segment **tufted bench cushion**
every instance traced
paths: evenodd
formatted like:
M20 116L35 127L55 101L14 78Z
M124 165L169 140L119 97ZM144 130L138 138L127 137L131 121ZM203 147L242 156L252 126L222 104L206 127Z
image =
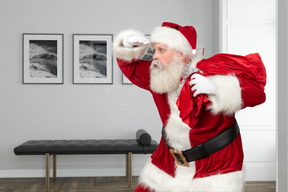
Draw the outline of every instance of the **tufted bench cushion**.
M155 141L153 139L149 145L142 145L136 140L31 140L27 141L13 149L16 155L45 155L46 153L53 154L69 155L78 154L126 154L131 151L134 154L142 154L153 153L157 148L159 144Z

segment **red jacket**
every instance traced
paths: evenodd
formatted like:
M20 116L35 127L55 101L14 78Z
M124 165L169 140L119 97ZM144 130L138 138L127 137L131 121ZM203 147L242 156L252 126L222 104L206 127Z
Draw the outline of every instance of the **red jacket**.
M197 63L196 67L203 71L205 76L222 75L235 75L238 79L241 88L242 108L258 105L265 101L264 87L266 83L266 75L265 68L258 53L245 56L241 56L226 54L218 54L208 59L204 59ZM222 112L214 116L207 108L211 104L207 96L202 94L194 98L189 85L190 78L187 79L177 100L177 105L180 112L180 117L191 129L189 133L190 142L192 147L196 146L216 136L230 127L235 121L234 115L226 115ZM229 145L223 149L203 159L195 161L196 171L194 178L198 178L223 173L227 173L242 170L243 160L244 156L242 147L241 136L240 133L237 138ZM150 67L151 61L135 60L131 62L127 62L117 59L118 63L122 71L131 82L136 85L151 92L161 118L164 128L170 115L170 108L168 103L166 94L157 94L150 89ZM153 164L173 177L175 176L175 161L170 153L162 137L157 150L151 156Z

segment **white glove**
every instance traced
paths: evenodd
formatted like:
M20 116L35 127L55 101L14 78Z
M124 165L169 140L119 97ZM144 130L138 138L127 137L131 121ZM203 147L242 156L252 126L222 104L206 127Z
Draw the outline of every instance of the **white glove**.
M193 95L195 97L200 94L216 94L216 89L214 84L212 80L211 80L206 77L199 74L194 74L191 76L191 80L189 84L191 86L191 90L192 92L195 91Z
M145 36L141 34L134 34L126 36L123 40L123 45L128 48L137 47L143 45L149 44L150 42L147 38L143 37Z

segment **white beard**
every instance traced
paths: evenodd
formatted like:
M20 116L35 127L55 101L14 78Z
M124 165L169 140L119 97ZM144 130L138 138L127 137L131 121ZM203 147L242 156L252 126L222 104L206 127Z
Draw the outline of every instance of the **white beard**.
M169 64L164 68L162 64L158 61L154 59L150 67L150 86L151 90L157 93L164 94L162 93L167 93L173 91L177 89L181 82L180 80L181 78L182 72L184 68L185 64L180 60L176 58L175 58L173 62Z

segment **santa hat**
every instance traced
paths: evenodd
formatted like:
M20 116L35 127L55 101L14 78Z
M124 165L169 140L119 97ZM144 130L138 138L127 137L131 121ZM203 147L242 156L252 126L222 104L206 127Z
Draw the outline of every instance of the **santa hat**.
M195 28L192 26L185 26L183 27L177 24L168 22L164 22L161 27L156 27L152 33L151 35L151 39L150 40L152 44L155 43L162 43L168 46L169 47L181 52L189 56L195 55L196 53L197 34Z

